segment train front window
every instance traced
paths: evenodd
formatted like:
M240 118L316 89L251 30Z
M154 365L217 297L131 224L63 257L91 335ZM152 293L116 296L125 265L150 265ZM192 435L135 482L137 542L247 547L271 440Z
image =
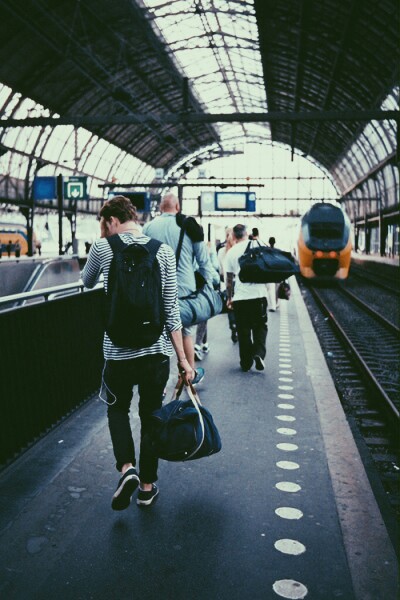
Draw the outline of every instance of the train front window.
M310 237L325 240L341 240L343 236L343 224L325 223L320 223L316 224L310 224Z

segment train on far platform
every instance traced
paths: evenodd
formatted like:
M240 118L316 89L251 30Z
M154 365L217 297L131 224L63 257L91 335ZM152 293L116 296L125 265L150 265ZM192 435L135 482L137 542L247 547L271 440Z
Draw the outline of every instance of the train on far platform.
M301 275L307 280L343 280L348 277L351 259L352 244L351 237L351 226L349 218L340 207L330 203L321 202L313 205L302 218L298 243L298 258Z
M26 225L19 223L0 221L0 244L3 254L7 252L9 247L11 256L15 256L15 244L18 242L20 246L20 254L23 255L28 254L28 237ZM37 241L35 232L33 232L33 238L34 252L36 247Z

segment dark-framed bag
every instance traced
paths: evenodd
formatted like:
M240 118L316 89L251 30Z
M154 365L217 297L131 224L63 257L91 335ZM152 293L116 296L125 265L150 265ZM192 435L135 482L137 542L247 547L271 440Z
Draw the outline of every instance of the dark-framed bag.
M262 245L257 241L257 246L252 247L251 240L248 244L244 253L239 259L240 270L239 275L240 281L247 283L278 283L294 274L299 272L299 269L295 262L294 257L288 252Z
M291 289L289 284L285 281L284 281L279 284L277 292L277 297L280 299L285 300L289 300L291 295Z
M179 380L175 391L175 399L152 413L152 424L150 436L153 454L161 459L175 462L193 460L214 454L220 451L222 446L220 436L211 414L201 403L197 393L192 384L188 386L184 385L182 380ZM186 389L189 399L184 401L180 399L183 387Z

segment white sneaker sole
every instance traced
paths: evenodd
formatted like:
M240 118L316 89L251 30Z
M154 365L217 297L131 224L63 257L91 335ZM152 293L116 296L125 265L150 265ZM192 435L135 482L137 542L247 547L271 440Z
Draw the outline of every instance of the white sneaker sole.
M157 498L159 493L159 490L157 490L156 494L155 494L148 500L143 500L137 499L137 501L136 501L138 506L148 506L152 504Z
M131 497L134 492L137 488L139 484L139 477L136 475L131 475L127 477L117 489L113 496L111 505L113 510L123 510L129 507L131 501Z

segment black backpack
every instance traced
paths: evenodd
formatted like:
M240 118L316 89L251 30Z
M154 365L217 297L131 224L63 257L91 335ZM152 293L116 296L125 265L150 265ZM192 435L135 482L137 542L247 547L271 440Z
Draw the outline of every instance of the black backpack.
M162 333L165 321L160 267L156 255L162 242L152 239L146 244L125 244L117 234L107 238L114 255L110 268L108 279L108 289L106 297L106 331L113 344L119 347L140 348L149 347L157 341Z

